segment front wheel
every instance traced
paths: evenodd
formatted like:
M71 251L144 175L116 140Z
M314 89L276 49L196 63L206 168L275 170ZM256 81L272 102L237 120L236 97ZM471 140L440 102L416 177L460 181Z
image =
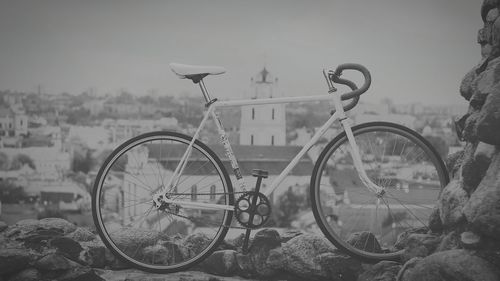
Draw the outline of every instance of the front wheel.
M96 178L92 195L92 208L94 221L97 230L103 242L116 256L133 266L142 270L160 273L174 272L186 269L201 261L212 252L223 239L231 222L232 212L227 208L211 209L196 207L205 204L234 205L234 195L229 177L219 158L209 148L199 141L195 141L182 174L176 184L169 188L166 197L179 203L164 203L160 207L153 202L153 195L164 188L168 183L193 138L178 133L170 132L152 132L132 138L113 151L104 162Z
M404 231L415 228L427 228L427 221L442 188L448 183L449 179L444 163L429 142L417 133L401 125L383 122L375 122L358 125L352 128L366 174L373 182L384 189L384 194L375 194L364 186L354 166L350 152L351 148L345 132L339 135L326 146L316 162L311 180L311 196L313 213L320 228L326 237L338 248L344 250L352 256L368 262L374 262L382 260L399 260L403 250L394 248L397 236Z

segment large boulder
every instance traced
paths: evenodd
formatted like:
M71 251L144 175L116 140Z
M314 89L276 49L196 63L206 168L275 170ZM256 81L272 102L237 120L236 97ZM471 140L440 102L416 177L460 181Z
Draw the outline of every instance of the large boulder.
M5 236L13 238L22 238L31 233L38 230L49 230L63 234L68 234L76 230L76 226L73 224L63 219L57 218L45 218L40 220L30 219L21 220L15 224L10 226L6 231Z
M457 281L498 281L500 277L496 268L485 260L476 256L465 250L450 250L448 251L438 252L417 261L413 266L404 268L400 274L400 281L419 281L423 280L430 281L452 280Z
M17 272L27 267L31 260L33 253L28 250L24 249L0 249L0 276L8 274Z
M441 221L444 228L448 228L458 224L464 220L463 209L468 199L468 195L466 191L462 188L464 186L460 180L453 180L443 189L440 195L438 202L438 207Z
M334 252L335 248L324 238L320 236L311 234L306 234L295 237L283 244L282 247L270 251L270 255L267 262L275 269L280 270L287 271L304 278L309 277L327 277L326 271L323 270L319 264L314 262L314 259L321 254L330 252Z
M496 153L484 178L478 187L465 205L463 211L468 222L470 222L474 228L475 231L499 240L500 234L500 153Z
M248 255L255 269L256 276L263 277L270 277L276 274L276 270L267 264L267 259L269 255L270 250L277 248L281 246L281 239L279 234L276 230L268 229L263 229L256 233L250 247Z

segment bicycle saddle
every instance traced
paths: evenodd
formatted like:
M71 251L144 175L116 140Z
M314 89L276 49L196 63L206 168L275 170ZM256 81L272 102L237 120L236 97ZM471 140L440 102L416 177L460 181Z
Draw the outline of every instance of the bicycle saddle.
M200 66L190 65L175 63L170 63L169 65L172 71L182 79L187 78L191 79L196 76L218 75L226 72L225 68L217 66Z

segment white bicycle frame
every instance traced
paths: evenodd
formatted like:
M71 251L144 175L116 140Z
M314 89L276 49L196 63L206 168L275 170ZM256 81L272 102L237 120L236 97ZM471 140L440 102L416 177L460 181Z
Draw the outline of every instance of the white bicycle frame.
M359 149L357 145L351 128L350 121L346 115L339 94L334 94L324 95L293 97L274 98L243 100L222 101L212 100L209 104L208 108L187 149L175 170L169 182L163 189L160 194L165 195L168 193L169 187L177 185L191 153L192 147L199 134L210 116L214 119L220 138L225 150L226 155L229 159L239 187L242 190L246 190L246 184L241 174L237 160L234 154L225 131L216 110L218 108L252 105L279 104L299 102L307 102L333 100L335 111L329 118L303 147L278 176L272 181L271 185L262 192L264 195L269 196L279 185L304 155L319 139L337 119L341 122L343 128L346 133L350 146L350 153L352 157L355 168L362 182L370 191L378 194L383 193L384 188L377 185L371 181L367 175L362 163ZM234 206L230 205L184 201L173 200L163 195L163 201L166 203L189 207L197 209L214 209L234 211ZM209 100L203 81L200 81L200 87L207 100Z

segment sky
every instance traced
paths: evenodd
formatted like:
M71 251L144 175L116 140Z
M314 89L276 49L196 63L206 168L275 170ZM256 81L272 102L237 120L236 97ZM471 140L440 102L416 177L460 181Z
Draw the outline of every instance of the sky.
M116 94L123 90L142 95L153 92L162 95L199 95L199 88L188 80L180 80L170 70L168 64L174 62L189 64L223 66L228 70L224 75L206 77L205 82L213 96L225 99L238 99L250 92L250 79L265 66L274 76L279 78L278 91L286 96L315 95L327 93L327 87L322 74L322 68L331 69L342 63L351 62L363 64L371 71L373 82L369 92L361 98L370 102L389 97L397 103L420 102L424 104L462 104L466 101L458 95L461 78L480 61L480 48L476 41L477 30L482 26L480 14L481 1L459 0L332 0L328 1L266 0L241 1L237 0L183 1L147 0L143 1L121 0L18 0L14 1L0 0L0 90L35 92L39 84L43 92L78 94L91 88L98 94ZM350 78L361 81L354 73Z

